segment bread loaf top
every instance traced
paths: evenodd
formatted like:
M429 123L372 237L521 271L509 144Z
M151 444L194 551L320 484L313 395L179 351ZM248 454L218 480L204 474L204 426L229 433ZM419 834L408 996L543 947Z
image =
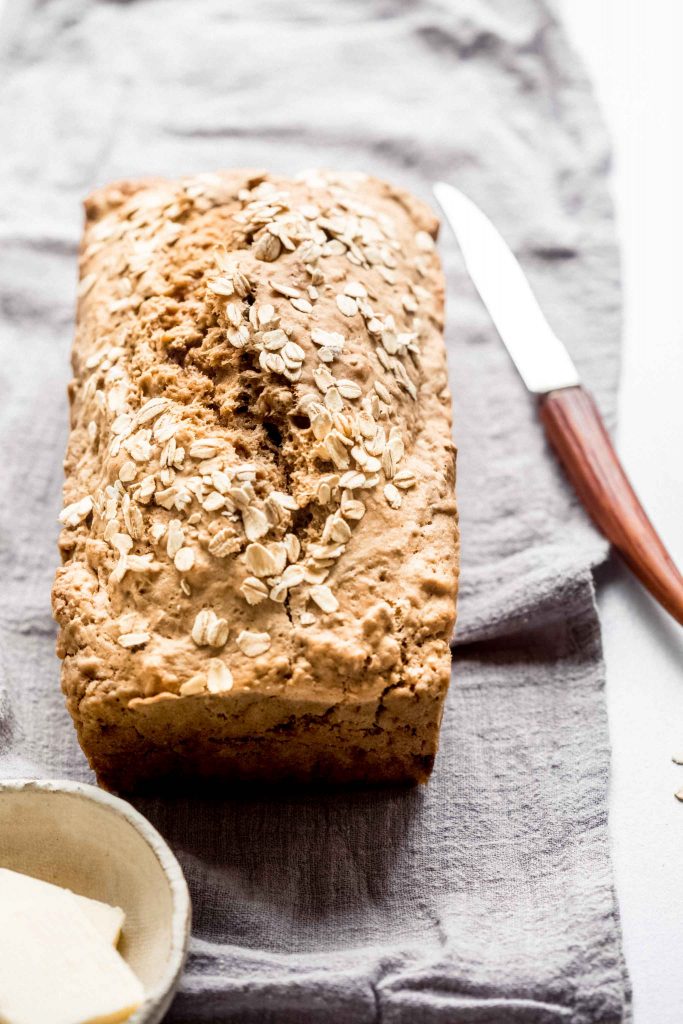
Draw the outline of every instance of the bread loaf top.
M87 200L71 393L72 416L60 544L63 561L52 596L70 699L115 696L131 705L241 689L286 690L322 701L363 699L390 686L420 688L443 676L453 622L457 570L453 448L443 340L443 280L434 246L438 222L428 208L400 190L364 175L314 172L289 180L258 172L236 171L170 181L123 182L98 191Z

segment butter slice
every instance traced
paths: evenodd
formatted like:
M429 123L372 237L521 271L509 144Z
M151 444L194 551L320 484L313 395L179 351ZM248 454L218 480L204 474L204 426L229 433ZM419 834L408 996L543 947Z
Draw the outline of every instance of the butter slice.
M42 886L60 893L70 893L76 900L80 908L92 922L103 937L115 947L119 941L125 920L125 913L121 908L96 900L73 893L69 890L37 879L31 880L38 883ZM0 874L16 874L0 868ZM30 878L31 876L22 875L23 878Z
M0 868L0 1024L116 1024L127 1019L144 1000L144 991L137 978L113 947L114 918L101 910L105 906L34 878ZM120 911L116 918L120 925Z
M100 901L72 893L81 910L98 930L104 939L114 947L118 944L125 919L124 911L120 907L110 905ZM60 891L70 891L68 890L61 890L55 886Z

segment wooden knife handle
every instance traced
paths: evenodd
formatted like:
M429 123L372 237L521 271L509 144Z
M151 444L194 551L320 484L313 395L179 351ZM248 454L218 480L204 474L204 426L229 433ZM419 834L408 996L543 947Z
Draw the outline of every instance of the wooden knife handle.
M655 598L678 622L683 624L683 579L642 507L623 469L595 403L589 393L580 387L571 387L551 392L541 399L540 414L546 433L578 495L594 522L618 550L631 569Z

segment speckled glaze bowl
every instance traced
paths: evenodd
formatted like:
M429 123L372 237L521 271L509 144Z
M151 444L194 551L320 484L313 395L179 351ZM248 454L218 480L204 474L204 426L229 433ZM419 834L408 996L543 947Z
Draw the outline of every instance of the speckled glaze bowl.
M92 786L60 780L0 780L0 865L70 889L79 894L122 907L126 915L119 951L145 987L145 1000L127 1024L159 1024L173 998L186 957L191 921L190 895L181 868L167 844L149 822L128 803Z

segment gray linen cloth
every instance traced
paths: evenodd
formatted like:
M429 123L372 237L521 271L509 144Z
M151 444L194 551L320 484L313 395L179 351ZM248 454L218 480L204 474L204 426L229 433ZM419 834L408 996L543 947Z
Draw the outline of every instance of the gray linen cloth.
M61 700L49 603L59 511L81 198L94 186L126 175L186 173L228 166L262 166L288 172L312 165L364 169L401 183L429 200L433 179L454 180L491 214L518 253L551 320L613 424L619 326L618 265L605 175L609 154L590 90L548 0L253 0L241 3L179 0L8 0L0 63L0 312L2 327L0 430L3 472L0 505L1 775L63 776L92 781ZM193 893L195 920L190 959L169 1021L295 1024L462 1024L619 1022L629 1018L629 999L608 849L605 808L609 758L600 641L590 571L607 554L547 450L533 407L474 293L447 228L441 242L449 283L448 345L454 397L463 549L462 585L453 681L435 775L425 789L260 796L227 786L223 797L138 802L176 850Z

